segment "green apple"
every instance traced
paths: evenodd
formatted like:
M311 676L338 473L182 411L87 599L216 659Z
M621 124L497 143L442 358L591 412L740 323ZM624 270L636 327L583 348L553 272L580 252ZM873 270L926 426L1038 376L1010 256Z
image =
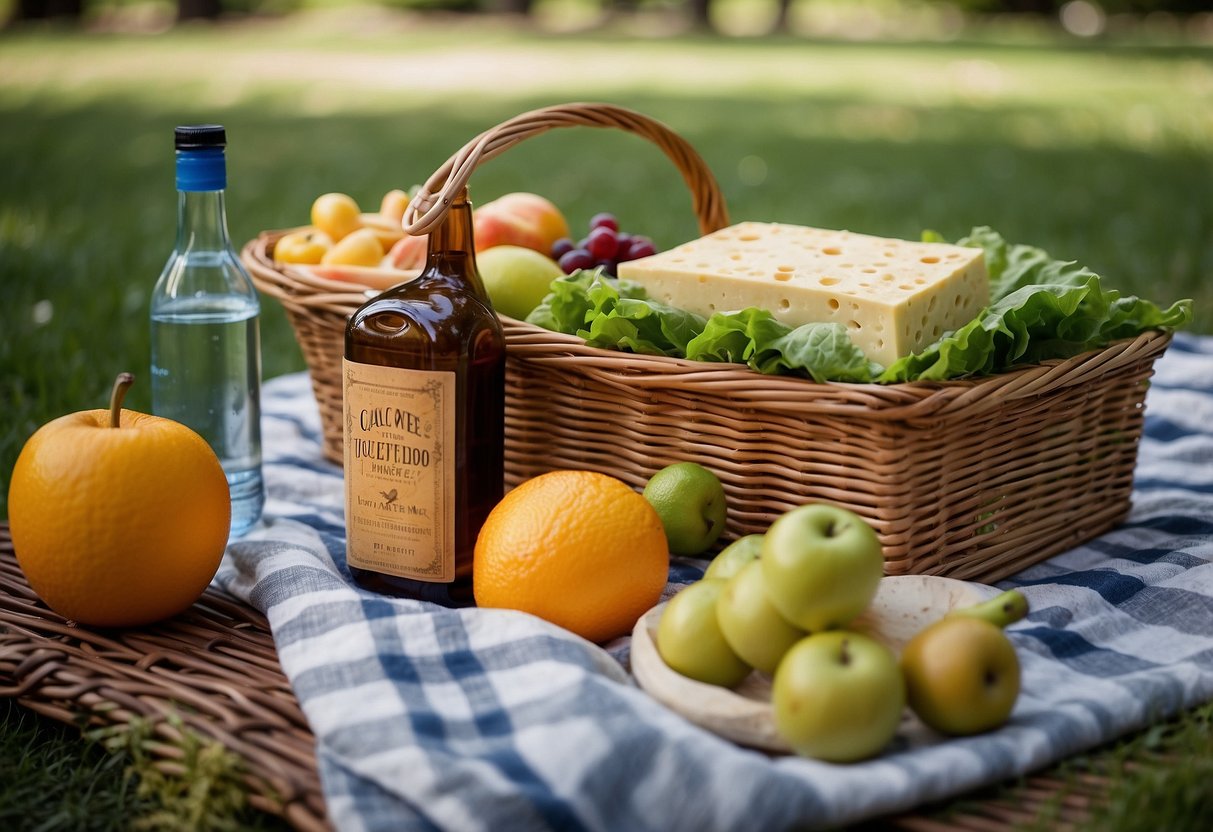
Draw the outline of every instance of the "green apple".
M498 245L476 253L477 267L494 309L503 314L522 321L545 298L554 279L563 276L563 271L555 261L532 249L513 245Z
M881 544L872 528L859 516L845 509L822 504L810 504L791 510L777 519L765 534L760 560L772 602L786 619L802 629L813 632L843 627L867 608L878 588L884 564Z
M726 496L721 482L711 471L696 463L683 462L667 466L654 474L644 489L643 495L654 508L662 522L671 552L677 555L690 556L699 555L713 545L725 528L726 516Z
M726 582L718 580L703 580L680 590L668 603L659 620L656 645L659 653L666 664L678 673L701 682L732 688L750 673L750 667L731 649L721 633L715 607Z
M750 534L737 539L730 544L715 557L706 570L704 575L705 579L717 578L727 580L731 578L745 566L760 557L764 535L758 534Z
M780 663L774 676L772 698L776 730L797 753L832 762L853 762L873 756L886 746L896 733L905 703L905 686L894 655L890 650L867 636L847 631L834 631L807 636L793 646Z
M1013 708L1020 688L1020 667L1013 645L999 627L983 619L970 616L950 615L931 625L912 638L902 652L901 662L910 708L929 726L941 732L954 735L971 735L992 729L1006 722Z
M758 670L768 673L773 673L786 652L806 634L785 620L770 602L765 585L761 564L752 560L729 580L721 593L716 606L717 619L726 642L741 659Z
M1018 590L1008 590L980 604L956 609L949 612L948 616L965 616L983 619L996 626L1002 628L1022 619L1028 614L1028 603L1026 597Z

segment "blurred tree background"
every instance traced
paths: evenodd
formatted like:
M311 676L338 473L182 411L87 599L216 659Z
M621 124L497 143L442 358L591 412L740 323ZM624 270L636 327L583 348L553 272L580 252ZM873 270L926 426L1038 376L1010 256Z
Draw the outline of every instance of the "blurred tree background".
M1101 34L1109 18L1148 18L1173 17L1181 23L1189 17L1213 15L1211 0L888 0L884 2L850 3L837 0L767 0L773 11L768 17L770 30L786 30L798 9L820 5L848 5L933 7L971 18L1017 16L1055 21L1076 35L1091 36ZM0 0L0 20L10 27L46 20L65 25L80 25L138 7L158 10L160 14L145 15L144 19L177 22L255 15L281 15L312 8L355 4L356 0ZM358 4L421 12L490 12L528 15L546 0L362 0ZM600 6L605 12L616 13L656 8L677 9L691 25L706 30L718 29L716 9L730 0L585 0L588 4Z

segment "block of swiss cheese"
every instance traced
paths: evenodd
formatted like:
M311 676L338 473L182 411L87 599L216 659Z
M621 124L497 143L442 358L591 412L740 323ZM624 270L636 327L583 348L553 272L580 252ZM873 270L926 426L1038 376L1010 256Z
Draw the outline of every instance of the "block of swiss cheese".
M853 342L873 361L886 365L935 341L943 333L968 323L988 302L988 279L982 250L941 243L923 243L784 224L747 222L731 226L661 253L618 265L619 276L645 285L651 299L705 316L752 307L769 310L775 318L793 327L812 322L844 323Z

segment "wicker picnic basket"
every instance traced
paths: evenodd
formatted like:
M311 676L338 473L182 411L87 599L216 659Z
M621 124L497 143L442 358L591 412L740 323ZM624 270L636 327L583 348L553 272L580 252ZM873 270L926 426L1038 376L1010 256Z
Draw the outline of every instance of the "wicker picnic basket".
M871 384L817 383L801 378L762 375L740 365L706 363L592 348L578 338L502 317L507 343L506 478L508 487L551 469L589 469L611 474L639 489L657 469L678 461L698 461L720 476L729 499L728 538L764 530L780 513L807 502L824 501L848 507L871 523L883 543L888 574L923 573L993 581L1091 538L1120 522L1128 508L1151 365L1165 350L1171 334L1155 330L1064 361L1051 361L984 378L937 383ZM568 104L523 113L473 138L432 175L409 209L407 232L423 234L446 214L448 197L464 187L475 168L529 137L566 126L615 127L650 139L674 162L688 185L701 231L706 234L728 224L727 210L714 177L690 144L661 124L632 110L604 104ZM346 317L374 293L274 263L272 253L280 231L265 233L246 245L242 255L260 291L282 302L305 355L324 428L326 457L342 460L341 361Z

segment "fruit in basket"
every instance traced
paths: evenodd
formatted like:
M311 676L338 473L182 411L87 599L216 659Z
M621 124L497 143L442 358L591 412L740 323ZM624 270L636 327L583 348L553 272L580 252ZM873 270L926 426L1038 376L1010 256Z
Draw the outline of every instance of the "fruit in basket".
M121 409L122 399L134 378L123 373L115 383L109 410L83 411L60 417L39 428L26 442L13 470L8 503L10 527L16 558L32 588L45 603L65 618L97 627L139 626L166 618L185 610L200 596L217 570L230 529L230 494L225 474L213 450L198 434L176 421Z
M333 247L333 241L326 233L313 229L304 229L283 235L274 245L273 256L275 261L284 263L314 265L319 264L324 256Z
M381 201L379 214L384 220L393 224L397 229L401 228L403 217L410 201L406 192L399 189L394 189L385 193Z
M556 263L533 249L509 245L491 248L477 255L478 269L493 306L498 312L522 321L547 295L552 281L564 274Z
M375 267L380 265L384 256L384 250L379 238L373 230L366 228L361 228L340 239L326 252L321 261L325 265L341 265Z
M980 733L1000 726L1008 719L1018 696L1020 684L1020 665L1013 646L999 625L982 616L991 615L1005 621L1009 616L1003 610L1009 601L1014 609L1026 612L1026 602L1014 591L972 608L954 611L914 636L902 651L901 662L910 706L923 722L943 733L961 735ZM1004 597L1016 594L1020 599Z
M614 277L618 263L639 259L657 253L650 238L619 231L619 222L612 213L600 212L590 219L588 236L575 243L569 238L557 239L551 250L552 259L557 260L566 274L582 269L603 268L606 274Z
M730 544L715 557L706 570L704 575L705 579L718 578L728 580L748 564L760 558L764 535L759 534L750 534L737 539Z
M809 504L789 511L777 519L765 534L761 559L772 602L784 617L802 629L813 632L843 627L865 610L875 594L883 573L883 556L880 542L872 528L859 516L843 508L822 504Z
M717 603L717 616L721 631L727 643L744 662L763 672L774 673L780 661L790 648L807 634L787 621L779 613L770 601L760 562L753 561L744 567L726 583Z
M536 615L597 643L628 633L639 617L657 603L668 578L669 557L660 520L644 498L618 479L591 471L555 471L530 479L507 494L485 520L474 547L473 592L478 606L515 609Z
M691 556L700 554L713 545L725 528L727 505L723 486L715 474L697 463L683 462L667 466L653 475L644 489L644 497L653 506L661 520L672 553L679 555Z
M381 214L363 213L359 215L361 227L373 231L381 244L383 251L388 251L405 236L404 232L399 222L394 222Z
M353 198L343 193L327 193L317 198L313 203L311 210L312 225L324 232L336 243L346 236L362 227L359 206Z
M867 636L845 631L812 634L793 646L780 663L773 678L772 701L776 730L800 754L832 762L853 762L873 756L886 746L896 733L905 703L905 686L894 655L889 649Z
M474 213L474 233L478 252L500 245L514 245L530 248L546 256L556 240L570 235L566 219L556 206L544 197L531 193L514 191L478 207Z
M388 252L385 259L385 265L399 270L411 270L423 268L426 259L428 242L428 235L415 236L406 234L393 245Z
M667 604L658 623L656 646L663 661L678 673L704 683L726 687L732 687L740 683L750 672L751 668L732 650L721 631L717 615L717 604L726 583L720 580L703 580L681 589Z

